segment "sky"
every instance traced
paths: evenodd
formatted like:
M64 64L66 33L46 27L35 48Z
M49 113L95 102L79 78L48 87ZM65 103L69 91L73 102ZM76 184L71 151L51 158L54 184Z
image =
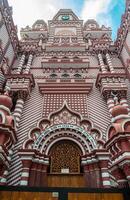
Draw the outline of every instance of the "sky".
M121 20L121 17L125 10L125 0L8 0L9 4L9 5L13 7L13 15L14 23L18 26L18 30L19 30L23 27L28 26L26 25L32 26L33 23L38 19L43 19L47 22L48 20L52 19L59 9L63 8L67 8L72 9L79 18L85 21L88 19L95 19L100 25L104 25L112 28L112 37L114 41L116 38L117 33L117 29L119 28Z

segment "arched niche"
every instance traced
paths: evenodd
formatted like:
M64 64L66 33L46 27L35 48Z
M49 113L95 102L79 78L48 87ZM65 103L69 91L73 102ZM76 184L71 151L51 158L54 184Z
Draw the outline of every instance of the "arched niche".
M74 142L70 140L62 140L53 144L51 148L50 149L49 153L50 161L50 173L70 173L68 174L76 173L80 173L80 162L82 154L82 152L78 145Z

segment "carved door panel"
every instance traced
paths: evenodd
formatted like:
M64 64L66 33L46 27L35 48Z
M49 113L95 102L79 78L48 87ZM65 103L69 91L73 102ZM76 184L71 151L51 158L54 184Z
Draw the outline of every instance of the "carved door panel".
M50 153L51 160L50 173L67 173L72 174L80 173L80 162L81 150L79 148L76 143L69 141L65 140L57 143L51 148Z

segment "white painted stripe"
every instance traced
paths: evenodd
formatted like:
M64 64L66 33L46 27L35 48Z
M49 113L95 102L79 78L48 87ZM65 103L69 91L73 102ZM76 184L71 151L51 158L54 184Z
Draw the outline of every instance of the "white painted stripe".
M110 181L103 181L103 185L106 186L108 185L109 187L111 185Z
M27 172L22 172L21 176L24 177L29 177L29 173Z
M107 172L103 172L102 175L103 178L108 177L109 177L109 173Z
M23 179L20 183L20 185L28 185L28 181L24 180Z
M0 182L2 183L6 183L6 178L2 178Z

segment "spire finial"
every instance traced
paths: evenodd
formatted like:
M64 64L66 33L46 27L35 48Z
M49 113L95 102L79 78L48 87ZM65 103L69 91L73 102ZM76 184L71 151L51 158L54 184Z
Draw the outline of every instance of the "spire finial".
M4 94L8 96L9 96L10 87L7 83L4 90Z

